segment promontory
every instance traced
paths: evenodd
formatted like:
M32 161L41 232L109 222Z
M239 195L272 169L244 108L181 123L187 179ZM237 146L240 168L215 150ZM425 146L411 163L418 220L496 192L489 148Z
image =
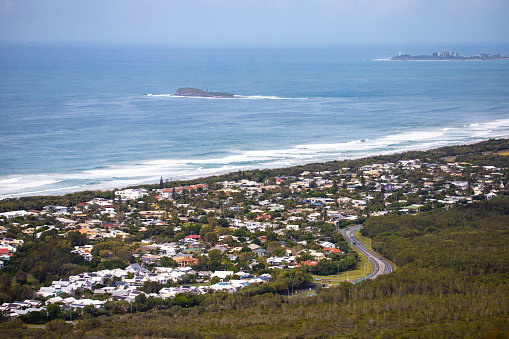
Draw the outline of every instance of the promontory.
M509 59L509 55L493 54L485 53L479 54L475 54L468 56L460 56L459 53L451 52L445 50L442 52L436 52L431 55L424 55L412 56L408 54L400 52L397 56L394 57L390 60L490 60Z

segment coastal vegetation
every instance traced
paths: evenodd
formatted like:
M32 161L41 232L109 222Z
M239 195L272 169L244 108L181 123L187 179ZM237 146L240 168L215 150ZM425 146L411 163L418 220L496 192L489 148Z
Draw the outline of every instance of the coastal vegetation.
M509 140L503 139L474 144L360 159L312 164L284 169L251 170L183 182L161 181L157 184L143 186L149 193L141 199L131 201L115 200L116 192L81 192L59 197L27 197L0 201L0 211L41 210L60 205L69 209L66 219L51 212L1 219L5 238L24 240L0 272L0 301L6 303L33 298L39 288L70 276L105 269L123 269L136 262L148 269L178 266L170 256L151 262L142 260L155 255L157 246L172 242L181 244L185 237L194 236L202 246L194 254L193 272L177 282L147 281L138 289L142 292L130 302L113 298L111 294L83 289L75 294L103 302L101 309L90 306L74 310L61 303L48 304L44 310L18 316L14 321L2 312L0 330L1 337L143 337L232 338L245 337L318 338L469 337L503 338L509 336L509 193L507 189ZM342 237L340 230L355 223L363 223L362 236L371 239L371 248L399 266L393 273L357 283L321 284L316 279L331 277L363 265L362 259ZM218 282L217 277L204 282L196 272L222 270L270 276L270 280L261 284L252 284L233 293L219 292L200 294L180 293L169 299L159 298L156 293L163 288L208 285ZM69 227L70 218L78 224L94 219L99 233L114 227L124 232L109 238L92 238L86 228ZM245 227L232 227L239 220L256 224L256 220L270 220L271 227L251 231ZM268 259L294 257L294 262L277 266ZM75 252L75 247L91 247L89 260ZM120 281L113 277L94 288L114 285ZM234 186L243 181L258 183L249 189ZM190 190L194 183L206 183L210 189ZM105 213L99 202L105 202L116 214ZM233 256L219 248L237 249ZM332 244L336 251L323 247L322 243ZM314 255L322 256L311 265L303 264L315 260ZM43 328L33 328L28 324L42 324ZM147 218L154 213L160 220Z
M166 309L146 308L147 300L136 300L135 305L136 313L110 316L107 311L91 314L79 321L74 327L55 320L44 329L24 329L19 321L2 324L2 333L6 335L55 335L132 337L137 336L164 337L314 337L389 337L504 337L509 331L508 311L509 253L507 246L509 239L509 197L503 197L489 201L411 216L394 216L368 219L363 232L374 237L377 248L397 262L401 268L389 275L357 284L343 283L338 287L318 290L316 295L304 298L288 297L271 292L250 296L248 292L235 295L210 295L201 300L192 301L185 297L186 305L173 300ZM397 224L388 230L384 226ZM151 311L141 312L144 308Z

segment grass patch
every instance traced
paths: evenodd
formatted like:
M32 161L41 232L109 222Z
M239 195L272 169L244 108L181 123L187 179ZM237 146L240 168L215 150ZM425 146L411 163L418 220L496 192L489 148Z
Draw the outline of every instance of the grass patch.
M455 162L456 158L456 156L450 156L446 157L443 157L440 159L446 162Z
M497 155L508 156L509 156L509 150L502 150L504 151L500 151L496 153Z
M365 247L369 250L373 252L374 252L371 246L372 240L369 238L361 235L360 231L358 229L355 234L355 236L360 242Z
M325 276L312 275L313 279L313 282L317 284L321 283L327 286L332 286L337 285L342 282L346 282L347 281L352 282L358 279L365 277L364 270L364 265L361 261L357 265L356 269L345 272L341 272L338 274L333 275ZM367 266L366 271L368 275L370 271ZM316 279L321 279L321 281L317 281Z
M370 274L373 270L373 266L371 262L369 261L367 257L360 252L356 250L356 251L361 258L362 260L362 262L358 262L357 265L361 269L363 274L362 275L362 276L357 277L360 278L365 277L365 276ZM366 270L365 268L366 274L364 274L364 273L364 264L366 268Z
M33 286L31 287L35 288L39 285L39 281L30 274L28 274L27 277L27 281L26 285L29 286ZM12 283L11 281L12 286L16 286L19 285L17 281L14 279L12 279Z
M46 327L46 325L29 324L23 324L24 327L31 329L45 329Z
M39 282L37 278L36 280L35 276L34 278L32 274L29 274L27 277L27 283L30 284L37 283Z

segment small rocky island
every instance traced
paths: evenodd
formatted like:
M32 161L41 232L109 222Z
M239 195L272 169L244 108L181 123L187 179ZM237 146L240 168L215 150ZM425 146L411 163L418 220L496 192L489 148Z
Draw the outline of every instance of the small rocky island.
M222 98L233 98L236 97L232 94L225 92L210 92L194 88L179 88L176 92L175 96L182 96L201 97Z

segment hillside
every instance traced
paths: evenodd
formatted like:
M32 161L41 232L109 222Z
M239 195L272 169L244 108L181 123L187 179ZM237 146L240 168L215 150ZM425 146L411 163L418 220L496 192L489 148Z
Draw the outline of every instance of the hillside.
M366 223L365 233L373 236L379 249L401 262L402 267L393 274L355 285L345 283L337 288L324 290L314 297L288 299L268 294L254 298L235 296L217 297L206 305L188 309L173 309L145 314L136 314L132 320L129 316L117 317L110 321L106 318L98 319L101 326L86 332L97 335L131 336L140 335L158 336L223 337L336 337L390 338L399 336L412 337L506 337L509 333L509 321L506 315L509 309L509 198L505 198L413 217L393 216ZM387 232L378 224L397 222L398 229ZM428 225L422 230L414 231L416 225Z
M114 297L123 284L136 284L134 276L113 277L74 292L75 298L93 299L102 306L79 308L69 302L47 302L44 310L20 315L8 322L8 312L0 313L0 337L48 337L71 336L85 337L298 338L350 338L437 337L507 338L509 334L509 203L508 140L491 140L482 143L339 162L306 165L283 169L242 171L203 179L209 185L175 187L187 183L163 182L135 192L144 194L136 200L112 200L120 192L86 192L57 197L30 197L0 201L0 224L4 229L2 241L12 243L17 239L25 241L5 263L0 275L0 299L6 312L10 303L34 298L33 293L61 279L72 280L79 274L124 268L135 261L150 269L157 267L176 267L178 255L191 252L196 261L192 268L197 272L224 270L271 276L269 283L254 284L230 293L214 290L201 294L181 292L169 298L156 294L163 289L212 286L216 281L199 279L195 272L180 280L149 281L134 287L128 299ZM372 239L372 248L398 266L396 272L357 284L339 283L340 271L351 270L360 259L341 235L340 229L363 222L362 234ZM339 284L309 291L310 273L326 276L337 275ZM315 267L296 267L298 263L312 259L312 253L324 256ZM277 267L273 258L295 253L295 261ZM322 250L323 239L344 253L332 254ZM89 246L89 259L73 250L84 245ZM294 287L308 293L306 297L289 296ZM162 256L161 248L176 250L173 255ZM46 324L44 328L29 328L27 324ZM272 225L264 230L256 219ZM238 251L233 257L219 249ZM111 293L94 293L108 286ZM254 229L239 227L244 220ZM74 221L86 226L77 231ZM187 245L188 236L198 239ZM254 254L249 246L262 251ZM157 256L159 261L144 261ZM73 318L74 326L64 321Z
M222 338L255 337L314 338L319 337L360 338L425 337L446 338L482 337L503 338L509 334L509 321L507 317L509 310L509 197L500 197L492 200L410 216L392 215L370 219L365 223L364 234L374 237L374 247L398 263L401 267L392 274L354 285L345 282L338 287L320 290L315 297L291 298L269 293L256 296L220 294L208 297L192 308L190 300L167 309L124 315L91 317L79 321L72 333L70 325L54 326L52 331L12 329L20 323L2 324L2 335L33 335L37 333L105 337L161 337ZM140 308L151 299L137 302L136 309Z

